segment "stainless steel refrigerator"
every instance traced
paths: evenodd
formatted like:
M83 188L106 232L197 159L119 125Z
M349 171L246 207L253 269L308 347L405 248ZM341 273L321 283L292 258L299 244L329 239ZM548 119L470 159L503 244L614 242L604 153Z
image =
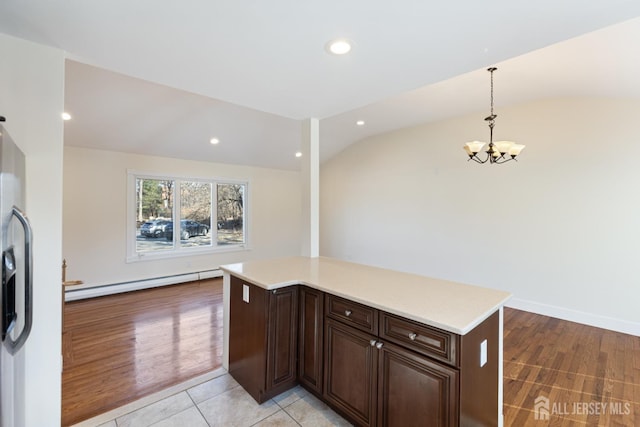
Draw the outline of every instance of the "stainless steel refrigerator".
M11 139L2 124L0 123L0 207L1 223L0 236L2 255L2 288L0 294L0 305L2 313L1 325L0 366L0 427L24 426L25 416L25 350L24 345L30 333L32 320L32 232L28 221L23 211L25 196L25 161L24 154ZM0 116L0 122L5 120Z

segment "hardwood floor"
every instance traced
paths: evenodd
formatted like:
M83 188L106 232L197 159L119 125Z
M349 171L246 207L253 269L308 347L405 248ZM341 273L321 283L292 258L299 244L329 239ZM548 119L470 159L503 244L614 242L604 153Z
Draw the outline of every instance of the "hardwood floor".
M220 367L222 352L222 279L207 280L65 303L63 342L64 368L62 376L62 425L67 426L123 405L147 395Z
M565 426L640 426L640 337L633 336L512 309L505 309L504 326L504 404L505 426L538 426L542 425ZM549 419L545 422L536 420L534 406L539 395L548 399Z
M64 358L62 424L66 426L91 417L172 385L220 367L222 348L222 281L215 279L74 302L65 304L65 332L63 336ZM640 337L628 335L507 308L504 320L504 404L505 426L640 426ZM536 420L535 401L540 395L548 400L549 420Z

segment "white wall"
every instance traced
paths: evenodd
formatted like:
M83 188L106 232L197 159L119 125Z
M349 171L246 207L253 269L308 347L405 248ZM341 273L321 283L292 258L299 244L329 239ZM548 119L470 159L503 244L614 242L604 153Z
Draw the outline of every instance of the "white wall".
M67 280L83 280L88 286L118 283L213 269L223 264L261 258L300 255L300 238L301 192L298 172L146 156L73 147L64 147L64 199L63 254L68 263ZM127 169L145 172L200 177L221 177L249 181L248 220L250 250L126 263Z
M321 166L321 254L371 264L510 291L514 294L513 306L640 335L640 291L637 267L640 243L640 181L638 127L640 100L564 99L537 102L510 108L499 108L495 131L497 139L515 140L527 145L519 161L499 166L468 163L461 145L475 139L489 139L483 113L397 131L359 142Z
M14 140L26 154L26 187L27 192L26 211L32 225L34 236L34 279L33 302L34 309L33 328L29 339L23 348L25 368L24 389L26 404L24 420L16 420L16 425L37 426L55 426L60 424L61 386L61 289L60 277L62 220L62 184L63 128L60 116L64 103L64 52L0 34L0 115L7 116L6 128Z

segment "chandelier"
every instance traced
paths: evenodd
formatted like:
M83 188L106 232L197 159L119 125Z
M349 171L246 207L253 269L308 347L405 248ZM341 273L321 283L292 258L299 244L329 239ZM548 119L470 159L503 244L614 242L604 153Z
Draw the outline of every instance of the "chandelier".
M501 164L515 159L526 146L509 141L499 141L493 142L493 129L495 125L495 120L497 116L494 112L493 77L493 73L498 69L495 66L487 69L491 74L491 106L490 115L483 120L488 122L490 133L490 139L488 144L480 141L474 141L466 143L463 147L469 156L469 159L482 164L488 162L492 164ZM483 155L478 155L486 145L487 147Z

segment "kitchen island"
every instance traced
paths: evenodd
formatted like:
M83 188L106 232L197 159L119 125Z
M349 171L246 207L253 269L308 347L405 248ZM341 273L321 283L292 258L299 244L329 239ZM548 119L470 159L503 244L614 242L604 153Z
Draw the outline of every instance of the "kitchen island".
M353 423L360 425L427 425L431 426L502 425L502 307L511 295L506 292L325 258L291 257L221 266L224 272L224 323L225 339L223 366L258 402L262 402L296 385L300 384L326 402Z

